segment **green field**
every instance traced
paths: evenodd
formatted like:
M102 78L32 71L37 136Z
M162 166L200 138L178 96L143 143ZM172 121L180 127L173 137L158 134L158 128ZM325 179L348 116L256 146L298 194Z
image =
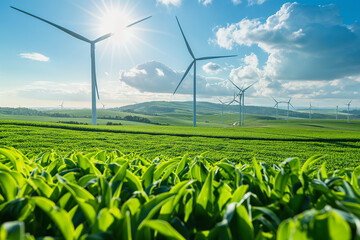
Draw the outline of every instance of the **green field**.
M93 239L142 239L146 240L183 239L271 239L276 240L299 239L360 239L360 124L360 120L315 120L302 119L278 120L268 116L246 115L246 127L230 127L231 122L235 122L238 114L225 114L223 124L219 114L199 115L199 128L190 127L193 118L190 114L170 113L164 115L130 114L148 119L152 122L179 126L165 126L113 119L117 116L124 117L130 113L106 110L99 112L98 126L56 123L60 121L73 121L90 124L89 110L63 110L72 117L8 115L0 115L0 153L0 239L19 239L23 240L52 239L80 240ZM117 126L106 126L107 122L124 124ZM49 114L57 114L61 111L56 111Z
M354 167L358 165L360 160L360 143L359 124L351 123L355 127L352 131L346 122L321 121L308 125L294 119L294 122L277 124L271 122L264 126L253 128L249 127L243 128L236 127L228 128L204 128L157 126L84 126L77 125L11 121L0 121L0 127L1 133L0 146L9 146L14 147L26 153L33 154L53 149L63 153L74 150L86 152L99 149L111 151L116 149L125 153L136 152L151 158L156 157L159 153L168 157L175 157L188 153L193 157L206 152L206 156L218 161L225 158L235 162L243 161L248 162L254 157L270 163L282 161L286 158L297 156L303 161L315 154L325 154L329 169L335 169L345 167Z

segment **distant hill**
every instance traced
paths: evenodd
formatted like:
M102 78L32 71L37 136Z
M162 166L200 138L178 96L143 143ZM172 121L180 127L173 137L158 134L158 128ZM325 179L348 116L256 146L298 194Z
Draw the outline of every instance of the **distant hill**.
M184 114L191 115L193 110L192 111L193 103L191 102L177 102L155 101L147 102L131 105L124 106L119 108L113 108L112 110L125 112L129 112L142 114L153 115L169 115ZM222 109L222 105L214 103L206 102L197 102L197 114L202 115L208 115L217 114L221 113ZM276 114L276 109L271 107L249 106L245 106L245 113L250 114L268 116L274 117ZM293 118L309 118L308 112L292 111L290 109L289 116ZM239 106L234 104L229 106L224 106L224 113L239 113ZM313 113L311 118L318 119L333 119L335 115L329 114L325 114ZM279 109L277 114L281 117L287 116L287 110ZM344 119L347 117L339 115L339 118Z

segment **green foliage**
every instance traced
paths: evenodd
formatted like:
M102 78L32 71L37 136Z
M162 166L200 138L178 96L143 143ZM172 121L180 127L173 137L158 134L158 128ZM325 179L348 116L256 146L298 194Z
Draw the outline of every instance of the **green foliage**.
M359 168L330 171L319 163L323 161L321 156L310 157L301 167L299 158L288 158L280 164L267 164L254 159L252 164L236 164L224 159L217 162L202 156L192 158L187 155L170 159L162 157L150 159L134 154L124 154L118 151L110 152L100 151L88 153L72 152L62 156L54 152L43 153L32 157L27 157L13 148L2 148L0 154L0 239L64 239L68 240L87 239L262 239L360 239L360 218Z

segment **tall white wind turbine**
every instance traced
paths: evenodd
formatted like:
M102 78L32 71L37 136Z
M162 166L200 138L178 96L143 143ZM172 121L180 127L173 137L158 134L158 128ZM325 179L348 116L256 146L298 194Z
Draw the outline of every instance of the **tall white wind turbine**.
M58 106L62 109L60 110L63 110L64 104L64 102L63 102Z
M92 125L97 125L96 105L96 94L99 100L99 95L96 77L95 54L95 44L106 39L114 35L114 33L109 33L102 36L94 40L90 40L81 35L76 33L56 24L44 19L27 12L11 6L11 8L35 18L53 26L78 39L88 43L90 44L91 62L91 75L92 109ZM145 18L130 24L126 26L126 28L130 27L141 22L146 20L150 18L151 16Z
M173 94L175 94L177 90L191 69L193 67L194 67L194 71L193 88L193 126L196 127L196 65L197 61L214 59L221 58L236 57L237 55L217 56L213 56L196 58L186 38L179 21L177 17L176 18L177 22L184 40L187 47L187 49L193 60L188 67L179 83L176 88Z
M338 106L336 106L336 120L338 120Z

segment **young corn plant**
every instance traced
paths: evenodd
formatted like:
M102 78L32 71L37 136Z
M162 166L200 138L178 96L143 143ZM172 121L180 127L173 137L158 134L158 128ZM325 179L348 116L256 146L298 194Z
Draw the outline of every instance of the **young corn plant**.
M0 239L64 239L68 240L93 239L248 239L360 239L360 193L359 184L360 168L328 171L321 155L311 157L302 165L299 158L289 158L278 164L269 164L253 160L252 164L235 163L226 159L216 162L201 155L193 159L187 156L168 159L161 157L154 159L148 159L136 154L124 154L118 151L111 152L99 151L85 154L78 152L72 152L64 156L51 151L29 158L13 148L2 148L0 154Z

